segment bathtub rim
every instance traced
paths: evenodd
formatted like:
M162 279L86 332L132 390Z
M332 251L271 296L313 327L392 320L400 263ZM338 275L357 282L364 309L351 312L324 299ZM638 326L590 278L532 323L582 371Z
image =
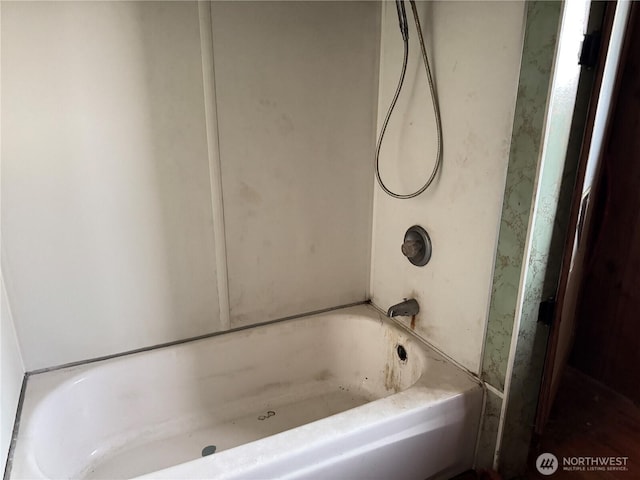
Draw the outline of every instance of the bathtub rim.
M427 409L441 410L445 404L458 404L479 396L476 408L477 417L473 422L479 430L481 422L482 402L484 395L482 386L477 384L450 396L427 402L423 401L424 393L417 383L408 389L348 410L266 437L255 440L234 448L220 452L217 457L213 455L202 457L130 478L129 480L180 479L192 478L198 480L209 478L219 478L223 480L234 480L238 478L258 478L255 471L287 461L287 457L293 453L294 461L304 448L316 448L333 441L337 430L340 434L340 441L361 435L363 431L377 430L400 419L404 423L410 419L418 419ZM398 397L409 400L413 405L401 410L394 408L399 413L392 418L386 417L380 408L392 405L397 401ZM288 437L303 433L308 440L303 447L299 445L291 452L279 447L278 442L289 446ZM361 416L365 412L370 411L372 419L365 424L349 425L350 421L349 415L351 411L358 409ZM263 447L258 461L243 451L239 454L237 449L249 445ZM437 415L419 424L440 424L449 419L444 415ZM327 425L339 424L330 431L311 431L318 428ZM193 473L193 466L198 466L207 471L206 476ZM473 457L475 457L476 430L473 441ZM343 453L357 451L361 447L352 447ZM408 430L405 428L393 433L398 434ZM236 467L227 475L228 467ZM296 468L284 478L300 470ZM180 470L187 470L189 475L185 476ZM341 425L338 419L345 420ZM212 473L217 476L209 477ZM222 455L224 460L219 460Z
M302 313L256 323L203 334L186 338L125 351L57 365L33 370L25 373L27 377L40 374L94 363L165 348L223 335L236 332L302 318L327 313L338 310L364 305L370 305L379 312L383 312L373 305L369 299L364 301L356 302Z
M457 361L407 325L398 318L387 316L384 310L368 299L367 300L305 312L253 324L241 326L177 340L120 352L38 369L25 372L23 385L25 389L28 380L31 376L90 364L136 354L170 347L205 339L274 324L332 312L360 306L368 306L384 319L394 324L404 331L409 333L422 343L462 371L475 382L482 384L479 376ZM16 412L21 413L22 407L22 400L21 398Z

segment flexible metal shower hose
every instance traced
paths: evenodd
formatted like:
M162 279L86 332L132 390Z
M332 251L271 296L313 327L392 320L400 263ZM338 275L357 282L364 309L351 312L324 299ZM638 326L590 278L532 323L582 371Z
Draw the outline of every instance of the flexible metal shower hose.
M385 193L397 199L406 199L415 198L429 188L436 176L442 163L442 132L440 112L437 99L428 57L425 46L417 8L414 0L410 0L417 31L418 38L421 49L423 62L426 70L427 79L430 91L433 107L436 126L437 144L437 149L436 160L431 175L423 186L413 193L407 194L399 194L392 191L385 185L380 175L379 162L380 151L387 126L403 86L407 68L409 47L408 42L408 28L404 6L401 0L397 0L396 4L397 8L404 45L404 60L398 85L382 126L381 132L377 145L375 157L375 170L378 183Z

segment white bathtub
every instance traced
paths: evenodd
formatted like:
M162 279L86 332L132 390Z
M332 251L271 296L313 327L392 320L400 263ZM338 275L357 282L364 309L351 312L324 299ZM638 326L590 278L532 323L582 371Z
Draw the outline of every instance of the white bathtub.
M482 389L473 378L450 363L398 323L387 318L369 306L363 305L317 315L279 322L140 353L29 376L10 478L161 478L272 479L297 478L338 479L354 478L407 479L447 478L471 467L482 402ZM203 447L216 445L216 453L202 458ZM398 345L406 350L406 361L399 359Z

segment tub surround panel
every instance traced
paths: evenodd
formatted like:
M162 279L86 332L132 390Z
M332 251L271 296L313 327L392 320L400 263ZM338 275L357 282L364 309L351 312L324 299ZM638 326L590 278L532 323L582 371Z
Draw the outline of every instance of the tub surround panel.
M417 199L396 201L375 188L372 275L373 302L384 309L408 296L416 298L422 309L416 320L416 332L471 371L479 372L489 301L494 259L512 128L523 34L524 2L434 2L419 4L442 112L444 147L444 166L434 185ZM431 172L436 144L427 85L417 43L410 47L411 58L405 86L389 126L381 154L382 173L389 186L404 193L417 188ZM384 3L380 97L378 119L380 125L396 85L402 58L402 46L394 4ZM399 251L405 230L413 224L420 224L430 233L434 253L429 264L421 268L411 265ZM413 22L410 17L410 38L416 39Z
M215 260L205 123L197 2L2 2L2 264L27 371L110 354L216 331L219 327Z
M214 60L227 249L231 327L235 327L367 299L369 269L375 108L379 38L379 4L368 2L212 2Z
M4 470L12 435L24 375L25 371L6 292L3 278L0 274L0 337L1 343L0 348L0 377L1 385L0 390L1 394L0 399L0 467Z
M2 225L6 233L3 265L11 279L9 292L28 371L88 359L217 331L225 326L220 320L217 279L228 279L232 328L368 299L375 106L379 57L379 5L369 2L217 3L212 4L213 46L224 212L213 212L208 160L198 10L196 2L46 3L3 3L3 68L11 73L3 78L3 190ZM225 220L228 275L217 275L213 214ZM52 339L43 349L41 336ZM30 293L41 292L36 302Z

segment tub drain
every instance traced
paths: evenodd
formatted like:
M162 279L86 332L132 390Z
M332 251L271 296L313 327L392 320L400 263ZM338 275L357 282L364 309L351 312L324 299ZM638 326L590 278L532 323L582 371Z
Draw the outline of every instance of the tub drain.
M406 362L407 358L407 352L405 348L401 345L398 345L396 351L397 349L397 354L399 358L402 362Z
M202 457L207 456L215 453L216 449L216 446L214 445L208 445L202 449Z

